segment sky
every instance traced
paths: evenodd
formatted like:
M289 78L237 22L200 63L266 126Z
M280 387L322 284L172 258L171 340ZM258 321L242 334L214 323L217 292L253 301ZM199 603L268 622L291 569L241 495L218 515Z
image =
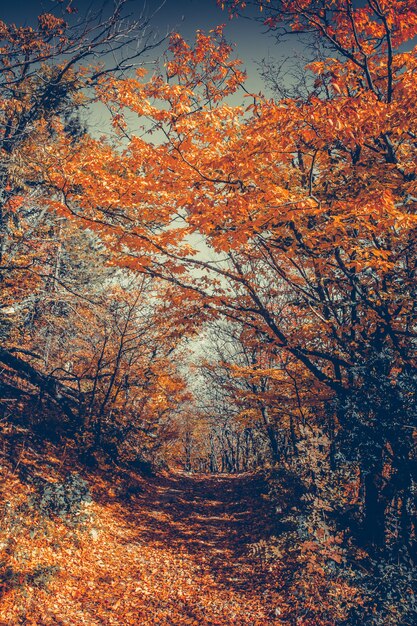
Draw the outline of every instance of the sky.
M289 42L282 47L277 46L273 37L265 33L265 27L251 20L240 18L229 20L227 13L218 7L215 0L159 0L128 0L128 9L133 16L139 16L144 8L147 14L154 14L152 21L153 28L163 34L170 30L176 30L188 40L192 40L197 29L208 30L222 24L226 24L225 33L227 40L236 44L236 55L241 58L248 73L247 87L249 91L256 92L262 89L263 84L258 71L257 62L264 58L272 58L277 59L290 55L295 47L293 43ZM36 23L36 18L39 13L50 11L56 2L52 0L0 0L0 19L6 22L13 22L19 25L31 25ZM97 8L104 3L100 0L72 0L72 5L78 9L77 17L83 15L92 7ZM113 0L107 0L107 4L111 5Z

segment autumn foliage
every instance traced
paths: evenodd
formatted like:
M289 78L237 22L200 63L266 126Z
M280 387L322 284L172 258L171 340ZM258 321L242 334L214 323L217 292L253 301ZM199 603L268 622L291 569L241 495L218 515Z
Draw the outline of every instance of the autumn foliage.
M10 449L17 429L63 447L69 439L79 462L96 470L104 464L150 472L155 466L215 473L263 470L278 524L264 539L257 536L251 551L284 587L291 601L273 615L278 624L411 624L415 622L416 498L416 260L417 156L416 67L417 3L399 0L369 0L357 6L349 0L244 2L219 3L235 19L241 14L261 22L278 43L295 36L308 57L289 83L284 77L291 61L262 68L271 95L247 93L244 68L224 36L224 27L197 33L193 45L174 33L153 71L127 67L124 59L107 68L104 50L119 45L122 6L105 22L95 21L74 32L63 18L42 14L36 29L0 24L3 52L0 74L1 160L1 282L3 299L0 314L1 403ZM99 104L109 112L107 136L98 137L83 119L82 110ZM146 34L147 23L123 25L127 44L138 28Z

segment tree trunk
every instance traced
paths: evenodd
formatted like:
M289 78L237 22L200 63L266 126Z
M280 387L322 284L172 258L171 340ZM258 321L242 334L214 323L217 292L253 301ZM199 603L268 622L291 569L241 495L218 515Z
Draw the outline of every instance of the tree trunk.
M364 497L364 508L363 537L366 543L377 549L382 549L385 545L385 500L380 492L382 464L382 451L381 454L381 459L368 471L363 475Z

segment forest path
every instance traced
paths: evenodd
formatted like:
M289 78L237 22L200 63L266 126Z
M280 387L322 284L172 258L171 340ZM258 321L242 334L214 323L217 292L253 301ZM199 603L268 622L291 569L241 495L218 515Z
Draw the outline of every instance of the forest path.
M262 482L250 475L226 476L190 476L180 472L142 482L130 499L128 506L116 506L112 523L108 523L103 533L112 535L104 538L109 550L113 549L123 569L123 576L111 571L101 576L101 586L110 585L114 599L113 614L101 613L99 624L173 625L192 624L201 626L218 625L260 626L282 623L276 620L279 598L268 569L250 556L248 544L258 540L271 524L271 512L268 503L260 494ZM101 559L105 570L108 555ZM107 596L109 591L102 587L102 595Z

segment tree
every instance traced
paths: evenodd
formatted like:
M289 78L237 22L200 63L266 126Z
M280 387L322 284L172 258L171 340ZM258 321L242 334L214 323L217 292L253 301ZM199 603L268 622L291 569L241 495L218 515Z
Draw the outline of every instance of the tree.
M154 280L133 281L129 272L112 269L112 246L103 247L104 230L114 233L130 220L136 209L131 193L125 213L120 205L128 165L132 180L135 167L107 142L90 136L81 113L99 100L99 84L109 76L120 78L135 68L147 52L158 46L162 39L153 34L146 14L135 21L125 19L126 1L116 2L110 14L104 9L80 19L43 14L38 19L38 28L1 24L3 48L0 78L2 131L1 194L1 243L0 276L2 291L1 323L2 403L6 415L18 419L23 415L42 436L59 437L63 432L76 434L80 451L104 451L120 461L155 448L156 431L163 430L166 415L179 401L185 387L169 356L176 348L182 336L190 331L192 324L179 324L172 333L163 323L164 288Z
M198 232L217 256L211 261L187 255L187 249L175 251L148 231L143 237L165 255L165 264L157 263L149 270L184 289L186 294L202 294L206 307L255 329L280 352L300 363L305 381L312 380L318 394L328 396L335 407L330 429L348 444L340 447L345 463L360 467L364 537L379 548L385 544L385 516L403 501L401 526L410 538L412 484L416 480L413 438L416 394L415 379L415 158L414 53L401 51L415 31L414 6L399 2L354 8L348 3L289 3L273 5L267 24L319 36L335 56L311 63L306 70L316 76L310 93L304 97L275 101L254 96L246 110L220 101L238 88L244 77L217 30L211 37L199 33L194 51L178 35L170 42L173 59L166 64L169 81L157 76L148 81L112 82L107 94L119 106L147 116L166 136L166 144L158 148L158 162L147 167L147 179L158 185L163 197L156 214L166 217L167 205L184 223L182 236ZM140 158L144 146L133 137L129 149ZM159 99L164 106L149 106L149 97ZM133 239L128 264L135 268ZM286 293L284 305L278 295ZM389 477L383 467L391 466Z
M61 15L46 13L39 16L37 28L0 24L2 55L0 70L0 117L2 130L0 134L0 275L3 299L0 311L0 331L3 339L2 362L22 373L56 401L61 394L56 392L57 381L36 370L36 362L25 365L20 356L24 354L15 343L19 332L27 323L28 306L45 291L53 292L57 284L66 285L60 271L61 254L62 217L56 215L56 197L62 200L63 191L57 189L50 177L51 167L57 166L51 155L58 156L60 147L75 158L89 139L80 113L98 99L94 89L103 76L121 76L136 65L143 55L160 43L150 30L150 22L145 14L135 21L127 20L125 15L126 1L117 0L110 12L91 9L85 17L78 19L71 15L76 10L62 7ZM71 412L70 406L65 406L66 413Z

